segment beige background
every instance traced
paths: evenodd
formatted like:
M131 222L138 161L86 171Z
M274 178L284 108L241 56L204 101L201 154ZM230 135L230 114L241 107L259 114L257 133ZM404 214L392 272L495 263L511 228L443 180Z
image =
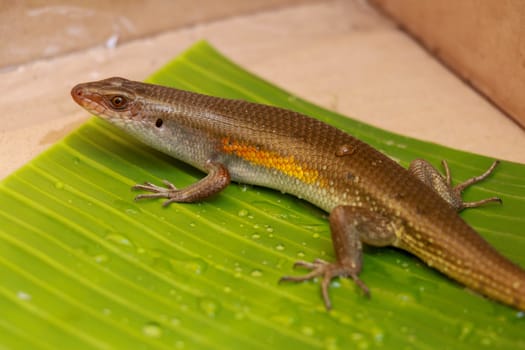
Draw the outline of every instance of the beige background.
M520 124L525 128L525 2L521 0L480 1L476 0L447 0L431 1L409 0L371 0L395 19L419 40L435 55L467 81L493 101Z
M230 0L228 6L218 8L215 1L158 1L153 8L141 6L141 1L116 2L109 9L105 1L91 1L89 9L79 2L32 2L30 6L0 6L0 62L2 66L0 73L0 178L4 177L84 122L89 116L70 99L69 90L75 83L118 75L133 79L142 79L199 39L207 39L221 51L249 70L311 101L374 125L406 135L497 158L525 162L525 134L514 122L450 71L399 28L364 1L254 1L248 8L245 1Z

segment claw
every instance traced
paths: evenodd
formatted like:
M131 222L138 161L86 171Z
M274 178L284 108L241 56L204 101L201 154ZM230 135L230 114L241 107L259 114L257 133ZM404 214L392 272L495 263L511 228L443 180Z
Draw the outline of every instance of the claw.
M284 281L297 282L301 282L313 279L317 277L322 277L321 286L321 291L325 306L327 310L331 310L332 306L328 290L331 280L336 277L351 277L358 287L363 290L364 294L369 298L370 293L369 289L364 282L360 280L354 267L342 265L337 263L329 263L320 259L316 259L314 262L298 261L294 263L294 267L302 267L311 270L311 271L304 275L300 276L284 276L279 280L279 284Z
M442 165L445 171L444 176L429 163L421 159L417 159L410 164L409 171L420 180L441 196L444 200L448 202L451 207L458 211L468 208L478 207L488 203L495 202L502 203L501 199L497 197L492 197L473 202L464 202L462 198L462 193L466 188L483 180L491 175L500 162L495 160L490 167L483 173L477 176L471 178L455 186L452 186L451 172L447 162L443 160Z
M177 187L172 184L172 183L167 180L162 180L162 181L170 190L177 191L178 189Z
M131 187L134 190L141 190L146 191L151 193L144 194L140 194L135 197L135 200L147 199L162 198L171 198L174 192L177 192L178 190L172 183L166 180L162 180L162 181L166 187L162 187L154 184L150 182L145 182L142 184L137 184ZM172 202L172 200L168 200L162 205L166 206Z

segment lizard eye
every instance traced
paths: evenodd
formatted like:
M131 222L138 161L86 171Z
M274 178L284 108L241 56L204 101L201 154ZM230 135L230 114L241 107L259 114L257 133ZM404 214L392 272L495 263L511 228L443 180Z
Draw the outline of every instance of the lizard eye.
M111 105L112 108L117 109L121 109L125 108L128 104L128 99L125 97L121 95L116 95L112 97L111 97L110 101Z

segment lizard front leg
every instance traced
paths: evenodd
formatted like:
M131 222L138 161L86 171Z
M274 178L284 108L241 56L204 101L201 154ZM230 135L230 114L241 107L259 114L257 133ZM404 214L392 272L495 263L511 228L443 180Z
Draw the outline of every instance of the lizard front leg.
M206 168L208 171L208 175L199 181L185 188L181 189L176 188L173 184L166 180L162 182L168 187L161 187L148 182L141 185L136 185L132 187L134 189L147 191L151 193L137 195L135 198L137 200L151 198L165 198L169 199L162 204L166 206L173 202L196 202L207 198L221 191L230 184L230 175L228 170L223 164L211 161L206 162Z
M389 225L389 220L378 214L363 208L348 206L338 206L332 210L329 218L332 240L336 258L336 262L332 263L317 259L312 262L300 261L296 262L294 266L303 267L312 271L302 276L283 276L280 281L288 281L299 282L309 280L318 277L322 277L321 286L322 295L327 309L331 309L331 303L328 292L328 287L331 280L336 277L350 277L363 291L365 295L369 295L369 289L358 277L362 267L362 242L377 246L391 245L395 241L396 237L393 225Z
M490 202L497 202L502 203L501 199L497 197L492 197L473 202L464 202L462 198L462 191L466 188L487 178L494 170L500 161L495 161L483 174L469 179L453 187L451 181L451 177L449 168L447 162L443 160L442 164L445 170L445 176L441 175L438 170L433 167L429 162L421 159L417 159L412 161L409 167L409 172L435 191L437 193L456 210L460 211L466 208L471 208L480 206Z

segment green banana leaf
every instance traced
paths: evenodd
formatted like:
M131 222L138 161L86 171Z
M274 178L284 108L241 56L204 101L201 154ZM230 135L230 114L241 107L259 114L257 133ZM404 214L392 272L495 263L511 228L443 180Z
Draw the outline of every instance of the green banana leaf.
M169 179L181 188L204 176L200 172L145 146L98 119L93 119L0 183L0 349L266 349L273 347L286 349L445 348L455 349L482 348L513 349L525 348L525 314L475 294L406 253L392 248L366 248L361 278L371 288L371 298L365 298L353 282L340 278L332 282L330 290L334 308L330 313L323 307L318 281L278 284L279 277L304 271L293 271L294 260L334 259L326 214L305 202L279 192L242 184L233 184L212 199L198 204L173 204L164 209L160 200L134 202L130 187L136 183ZM492 159L389 133L314 106L244 71L204 42L199 42L150 77L148 81L218 96L243 99L281 106L310 115L336 126L375 146L405 166L414 158L424 158L439 166L440 159L447 159L457 182L486 171ZM464 211L461 215L503 254L525 267L525 166L504 161L490 178L465 192L466 201L497 195L505 202Z

